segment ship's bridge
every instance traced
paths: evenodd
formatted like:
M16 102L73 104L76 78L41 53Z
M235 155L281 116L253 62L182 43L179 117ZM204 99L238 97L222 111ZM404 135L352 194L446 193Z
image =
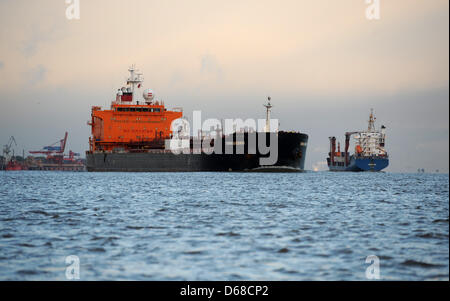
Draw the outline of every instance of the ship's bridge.
M167 111L163 105L159 106L153 105L113 105L112 109L116 112L142 112L161 113Z

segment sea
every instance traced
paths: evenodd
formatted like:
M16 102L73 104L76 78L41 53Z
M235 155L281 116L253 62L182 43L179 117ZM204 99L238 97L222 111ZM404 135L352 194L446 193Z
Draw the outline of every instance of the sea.
M315 172L293 173L108 173L25 171L10 172L0 171L0 280L179 280L345 280L368 281L399 280L449 280L449 174L355 173Z

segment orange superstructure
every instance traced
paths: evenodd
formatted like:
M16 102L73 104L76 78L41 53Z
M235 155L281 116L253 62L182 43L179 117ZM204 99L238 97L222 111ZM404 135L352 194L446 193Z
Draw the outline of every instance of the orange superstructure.
M160 148L164 148L164 141L171 138L171 125L172 121L182 117L182 113L181 109L175 110L167 110L163 102L159 101L154 101L154 95L152 91L148 89L144 91L142 101L137 100L135 91L141 87L142 79L139 74L135 74L135 70L132 66L129 70L131 75L127 82L128 87L119 89L115 101L113 101L109 110L103 110L97 106L92 107L91 120L88 122L91 127L91 136L89 140L90 148L90 152L103 151L107 152L114 151L145 151L149 149Z

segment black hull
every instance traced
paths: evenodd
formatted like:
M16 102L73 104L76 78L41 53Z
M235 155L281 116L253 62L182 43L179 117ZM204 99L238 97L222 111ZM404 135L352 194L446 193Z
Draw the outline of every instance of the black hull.
M218 154L214 153L209 155L204 153L198 154L174 154L170 151L158 150L153 150L148 152L106 153L86 153L87 166L87 170L93 172L192 172L215 171L250 171L271 172L304 171L304 166L307 146L308 136L305 134L290 132L278 132L278 158L275 164L271 165L260 165L260 158L265 156L258 153L254 154L249 153L247 146L248 144L248 138L246 134L245 139L245 149L243 154L225 154Z

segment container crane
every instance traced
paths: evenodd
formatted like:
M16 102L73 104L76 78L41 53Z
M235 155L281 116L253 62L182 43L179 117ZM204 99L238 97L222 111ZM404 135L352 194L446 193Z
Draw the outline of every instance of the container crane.
M31 154L43 154L47 156L47 160L50 160L60 164L64 163L63 162L63 155L65 150L68 134L68 132L65 132L65 134L64 138L60 140L49 146L44 146L42 150L34 151L30 151Z
M65 156L64 161L72 162L70 163L75 163L79 162L79 159L74 158L80 156L80 153L76 153L71 150L70 149L68 157L66 157Z

